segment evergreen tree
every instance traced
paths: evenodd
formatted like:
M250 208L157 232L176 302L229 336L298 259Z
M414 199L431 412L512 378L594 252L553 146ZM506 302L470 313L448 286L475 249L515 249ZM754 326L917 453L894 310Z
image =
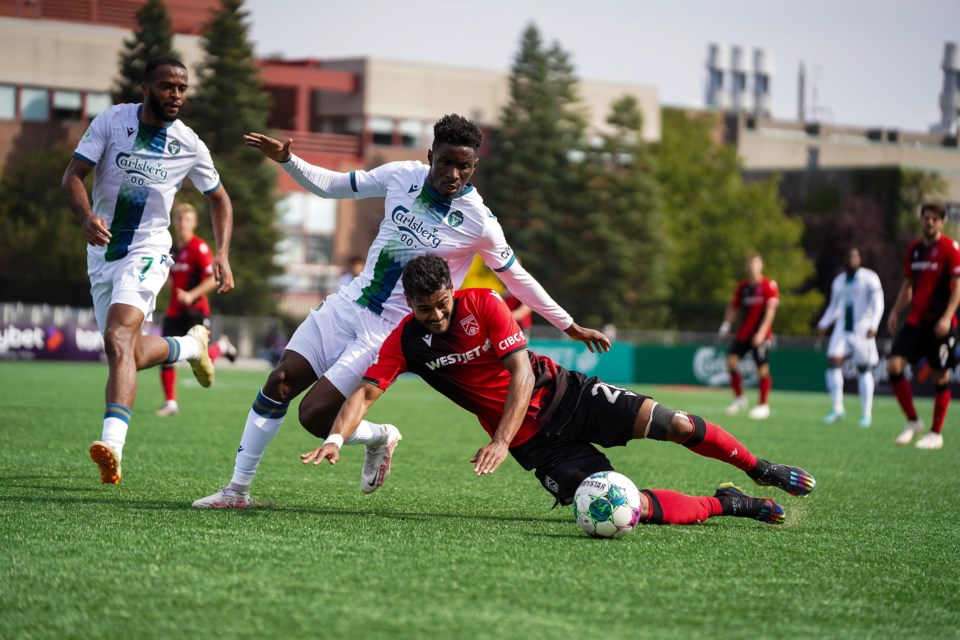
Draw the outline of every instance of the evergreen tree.
M578 304L565 291L569 269L577 260L577 252L583 250L580 239L582 220L575 209L583 175L578 164L583 161L586 120L579 105L573 68L568 56L555 44L546 48L535 26L529 25L523 34L520 50L515 59L510 79L510 101L503 109L499 128L491 134L490 155L480 163L485 197L524 264L556 299L578 317Z
M242 9L243 0L224 0L221 11L216 14L202 41L207 55L197 70L198 91L191 100L192 112L189 123L209 147L225 187L230 195L234 210L234 230L230 260L238 289L231 295L213 298L219 311L236 314L271 314L275 307L269 277L282 271L274 262L275 250L280 235L274 224L276 171L261 154L244 146L241 135L253 131L265 131L268 112L268 98L262 91L251 43L248 38L247 12Z
M141 86L143 82L146 63L155 57L168 56L180 59L179 55L173 48L171 26L171 22L162 0L148 0L136 13L137 27L130 38L124 40L124 48L120 54L120 76L116 84L116 103L143 103L143 94Z

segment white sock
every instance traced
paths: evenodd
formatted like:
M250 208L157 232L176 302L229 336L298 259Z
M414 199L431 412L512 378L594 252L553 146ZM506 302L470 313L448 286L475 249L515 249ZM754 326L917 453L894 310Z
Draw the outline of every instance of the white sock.
M383 444L383 440L385 436L385 431L381 425L364 420L362 420L357 428L350 437L344 441L344 445L356 445L373 446Z
M261 391L249 412L236 458L234 472L230 484L231 488L240 491L248 490L267 447L276 435L282 425L289 403L279 403L265 396Z
M859 373L858 378L858 386L860 397L863 415L868 416L872 416L872 409L874 390L874 377L871 368Z
M170 353L165 363L172 363L195 358L199 356L200 352L200 344L198 340L189 336L181 337L163 337L168 342L170 349Z
M101 440L113 447L118 456L122 456L122 451L129 425L129 410L125 416L119 416L118 413L123 413L123 407L115 404L109 404L104 419Z
M841 367L828 367L826 374L826 383L830 396L833 410L838 413L844 412L843 405L843 389L844 381Z

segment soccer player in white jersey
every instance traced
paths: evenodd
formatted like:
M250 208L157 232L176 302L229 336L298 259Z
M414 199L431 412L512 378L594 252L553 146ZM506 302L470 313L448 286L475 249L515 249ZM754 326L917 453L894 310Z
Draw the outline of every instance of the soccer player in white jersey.
M858 386L862 409L860 427L869 427L872 422L872 410L874 387L873 368L879 363L879 355L875 339L884 309L883 293L879 276L873 271L861 266L861 256L858 248L849 248L844 255L844 272L837 275L832 284L830 302L817 326L821 337L832 323L833 329L827 349L828 367L826 373L826 385L831 398L832 410L824 419L824 424L832 424L844 418L843 387L844 383L841 366L846 358L852 357L857 368Z
M193 131L177 119L187 96L188 78L186 66L175 58L154 58L145 66L144 103L116 105L97 116L84 134L64 174L61 187L81 225L88 248L88 272L97 323L103 335L109 370L105 393L106 403L101 439L92 443L89 456L99 465L102 483L117 484L121 479L121 459L136 393L138 370L187 359L202 387L212 385L215 371L207 353L209 333L199 324L184 337L168 338L142 335L142 326L155 309L156 295L166 280L171 264L170 212L174 196L187 176L209 200L217 248L213 268L220 294L232 290L234 283L228 257L232 226L232 207L207 148ZM94 169L92 207L82 180Z
M568 336L587 344L591 351L609 350L610 342L601 332L580 327L518 263L500 225L469 181L477 165L483 132L473 122L453 113L442 118L434 125L434 140L425 164L418 161L392 162L368 171L339 173L308 164L290 152L291 140L282 142L254 132L244 137L246 145L259 149L305 188L323 198L385 198L385 216L368 253L364 272L327 299L297 329L249 412L237 455L232 480L217 493L192 503L196 508L245 508L251 506L249 489L264 451L281 426L290 401L309 388L299 407L300 423L315 436L325 439L343 402L359 387L363 373L374 362L385 338L410 311L399 279L408 260L431 251L448 261L455 286L459 286L477 253L513 293ZM401 436L395 426L364 421L344 443L367 446L360 487L365 494L375 491L389 473L392 453Z

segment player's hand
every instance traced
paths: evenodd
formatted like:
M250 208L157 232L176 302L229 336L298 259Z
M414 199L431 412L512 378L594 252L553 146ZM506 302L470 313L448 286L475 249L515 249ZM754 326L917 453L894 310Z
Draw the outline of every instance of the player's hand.
M606 335L599 331L583 328L574 323L563 332L573 339L585 343L590 351L598 353L609 351L611 344Z
M763 335L759 333L756 333L751 340L751 345L755 348L759 347L764 341Z
M245 146L257 148L265 156L277 162L282 163L288 162L291 157L290 149L293 139L287 139L282 142L278 140L262 134L253 132L243 136Z
M506 458L508 454L508 443L494 441L481 448L470 460L474 465L474 472L479 476L486 474L493 473Z
M217 287L217 294L225 294L235 288L234 280L228 257L219 255L214 259L213 266L213 273Z
M952 324L952 318L940 318L934 328L934 333L937 338L942 338L946 336L949 332Z
M875 338L877 334L877 331L873 329L868 329L866 336L869 339Z
M193 304L194 300L192 296L186 291L182 289L176 289L175 293L178 301L180 305L188 307Z
M820 338L824 338L826 334L826 330L818 328L817 331L819 339Z
M332 443L325 444L309 452L300 455L303 464L309 464L311 461L315 467L326 459L331 465L336 464L339 459L339 451L340 447Z
M107 227L104 219L92 213L84 219L82 223L82 228L86 242L91 245L96 246L106 246L112 236Z
M894 335L896 332L898 324L898 313L892 309L888 315L887 328L891 335Z

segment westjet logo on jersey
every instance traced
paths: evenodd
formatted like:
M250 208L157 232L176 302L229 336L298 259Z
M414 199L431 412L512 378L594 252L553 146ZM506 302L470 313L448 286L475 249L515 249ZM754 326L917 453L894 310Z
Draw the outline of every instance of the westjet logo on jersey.
M489 351L492 347L490 341L486 340L483 345L474 348L466 352L446 355L429 362L425 363L429 370L435 370L442 367L455 364L469 362L477 358L482 352Z
M911 263L911 269L914 271L936 271L939 267L939 263L935 261L916 261Z
M436 249L442 242L435 228L418 218L403 206L397 206L391 214L391 219L397 226L400 233L400 238L403 243L411 247L416 243L426 247Z
M116 166L128 174L128 176L140 176L155 183L167 180L168 171L162 168L161 163L154 163L142 158L126 153L119 153L116 157Z

